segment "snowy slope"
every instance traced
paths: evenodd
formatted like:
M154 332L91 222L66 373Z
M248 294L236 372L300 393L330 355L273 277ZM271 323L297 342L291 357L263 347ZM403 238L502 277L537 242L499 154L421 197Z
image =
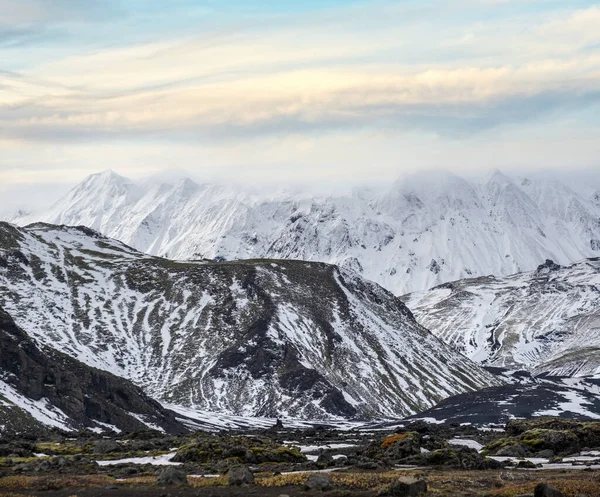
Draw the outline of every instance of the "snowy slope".
M536 270L503 278L487 277L461 280L439 286L428 291L410 294L403 298L421 323L446 342L476 361L486 365L531 369L537 373L546 372L554 375L575 376L600 374L600 257L561 267L549 261Z
M49 427L70 431L86 428L96 431L103 431L107 428L117 431L130 431L153 428L174 433L185 431L185 427L176 420L174 413L167 411L128 381L103 371L93 369L72 358L46 347L38 347L24 331L16 326L10 315L0 307L0 434L29 432L34 434L42 432Z
M401 301L382 288L351 273L323 263L264 260L219 263L209 262L179 262L147 256L86 228L57 227L40 224L23 229L0 222L0 302L38 342L52 346L88 364L132 380L153 397L167 404L248 416L285 416L308 419L403 416L428 407L448 396L498 383L496 379L422 328Z
M172 184L148 181L137 184L108 170L89 177L45 213L16 215L9 221L22 225L37 221L69 225L85 225L147 253L177 259L222 258L226 259L271 258L299 259L331 263L354 270L398 295L426 289L441 283L466 277L493 274L501 276L532 269L548 258L564 264L600 254L600 204L593 196L580 195L563 184L542 179L514 181L497 171L481 183L474 183L444 172L413 175L398 181L382 192L357 189L352 195L333 197L316 197L286 194L254 194L214 185L198 185L184 178Z
M475 425L488 424L504 424L511 419L553 416L594 421L600 420L600 379L591 377L578 378L538 377L529 379L513 384L488 388L478 391L459 395L445 400L433 408L410 418L434 420L446 423L470 423Z

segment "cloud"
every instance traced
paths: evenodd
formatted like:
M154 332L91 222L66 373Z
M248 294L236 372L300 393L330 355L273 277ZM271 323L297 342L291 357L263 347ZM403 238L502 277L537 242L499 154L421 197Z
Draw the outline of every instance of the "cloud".
M26 25L54 22L62 22L76 20L88 20L95 19L116 11L111 1L100 2L95 0L84 1L76 0L0 0L0 24L15 25L28 24Z
M564 61L547 60L514 68L507 66L489 68L467 67L455 69L431 69L415 72L405 68L316 69L278 72L229 78L217 82L196 80L169 81L157 86L118 89L112 87L112 74L102 73L109 81L109 87L91 88L86 72L86 81L71 80L72 87L55 87L41 99L35 97L37 86L13 79L13 101L5 103L1 119L4 136L45 139L121 135L151 135L217 138L248 136L264 133L294 132L343 127L382 126L423 128L442 133L461 133L532 118L556 110L586 106L597 100L600 80L600 55ZM189 76L183 66L181 76ZM147 46L142 54L152 51Z
M0 73L0 142L15 143L49 165L52 148L62 161L73 150L73 161L94 162L79 152L83 144L89 145L95 158L98 146L110 144L128 162L150 143L196 157L192 143L206 148L215 143L214 157L223 156L233 142L236 149L259 143L281 144L281 163L286 163L284 150L294 156L299 143L312 143L316 136L350 137L378 131L398 141L409 135L408 147L418 135L424 144L444 139L461 143L494 133L499 136L505 128L527 130L598 108L600 81L600 7L573 8L542 1L533 13L523 0L495 2L469 0L453 3L442 2L370 3L319 12L252 14L229 18L222 12L211 13L201 22L199 13L190 26L174 15L159 23L161 11L142 9L135 15L111 10L111 2L25 1L13 12L14 32L5 31L7 44L25 40L64 21L81 23L83 29L69 34L73 47L56 42L60 49L44 58L38 50L13 49L16 66ZM576 118L573 125L583 133L598 124L598 117ZM94 16L118 15L113 22L95 24ZM0 158L0 165L19 158L17 153ZM186 14L186 2L178 2L178 15ZM489 15L501 8L502 16Z

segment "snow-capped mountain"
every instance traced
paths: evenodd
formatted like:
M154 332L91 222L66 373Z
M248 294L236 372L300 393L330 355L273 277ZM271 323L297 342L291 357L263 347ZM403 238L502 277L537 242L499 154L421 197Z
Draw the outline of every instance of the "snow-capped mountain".
M185 431L184 426L176 420L175 413L166 410L130 382L106 372L91 368L74 359L48 347L38 347L24 331L16 326L10 315L0 307L0 430L3 435L27 432L39 433L50 427L71 431L85 428L96 431L132 431L142 429L156 429L173 433Z
M92 366L110 371L135 382L154 398L169 404L239 415L291 417L309 419L364 417L399 417L427 408L443 398L498 383L497 379L419 326L401 300L376 284L332 265L299 261L265 260L230 262L191 261L179 262L146 255L88 229L37 224L23 229L0 222L0 303L39 343L54 347ZM133 194L126 185L122 194Z
M272 258L299 259L332 263L355 271L398 295L427 289L441 283L472 276L494 275L501 276L534 269L547 258L565 264L600 254L600 202L570 189L563 183L543 179L515 181L497 171L481 183L475 183L446 172L413 175L398 181L382 192L360 188L348 196L318 197L287 194L254 194L215 185L197 184L185 178L172 183L149 181L135 183L108 170L89 177L45 213L14 216L9 221L22 225L38 221L69 225L85 225L144 252L174 259L225 259Z
M463 280L444 284L427 291L410 294L403 298L420 322L444 341L474 360L483 364L511 368L522 368L554 375L577 376L600 374L600 258L593 258L563 267L549 261L539 266L537 270L502 278L490 276Z

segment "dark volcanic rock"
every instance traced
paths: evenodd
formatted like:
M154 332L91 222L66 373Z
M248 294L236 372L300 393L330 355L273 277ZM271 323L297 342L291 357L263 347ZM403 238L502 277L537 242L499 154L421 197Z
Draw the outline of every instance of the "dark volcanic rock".
M534 497L565 497L562 493L550 485L546 483L541 483L536 486L534 493Z
M235 463L255 464L268 463L297 463L306 462L306 457L297 450L280 445L268 437L224 436L206 434L200 436L193 442L180 447L172 462L193 463L217 463L225 460Z
M331 485L331 479L329 475L325 473L314 473L309 476L305 486L306 490L313 490L324 491L330 489Z
M497 456L510 457L526 457L527 453L526 449L520 444L516 444L514 445L510 445L500 448L496 453Z
M417 415L406 418L407 421L422 418L433 418L445 424L458 423L470 423L475 425L488 424L505 424L513 418L538 419L535 413L551 410L568 402L571 395L575 395L585 401L587 411L592 413L600 411L600 396L596 393L600 384L600 378L578 378L576 382L558 377L539 376L535 378L513 375L513 380L519 383L488 388L447 398L431 409L422 412ZM582 413L565 410L558 419L566 421L570 418L592 421L595 419Z
M157 484L162 485L187 485L187 476L185 472L178 468L173 466L168 466L162 470L158 476L157 480Z
M99 454L105 454L113 452L118 452L122 449L119 444L113 440L100 440L96 442L94 449L94 453Z
M239 466L230 469L228 473L229 483L230 486L238 486L246 484L250 484L254 482L254 476L247 466Z
M396 497L414 497L426 493L428 489L427 483L423 480L419 480L412 478L400 478L388 488L388 495Z
M122 431L132 431L148 427L128 413L135 413L153 423L163 427L167 432L184 432L185 428L175 419L174 414L163 408L130 382L106 372L92 368L66 355L56 351L39 347L15 324L10 315L0 308L0 372L6 378L6 382L24 396L35 401L46 399L53 405L68 415L74 428L97 427L94 420L115 426Z
M600 422L588 422L559 418L539 418L530 420L516 420L509 422L506 426L506 435L491 443L486 446L487 453L505 456L523 457L523 450L526 456L536 456L551 459L556 456L564 456L578 453L583 448L600 448Z

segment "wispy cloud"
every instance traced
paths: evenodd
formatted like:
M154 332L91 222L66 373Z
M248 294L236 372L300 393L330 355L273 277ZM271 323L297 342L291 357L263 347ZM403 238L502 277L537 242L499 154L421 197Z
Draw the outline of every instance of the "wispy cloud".
M569 6L553 1L465 0L458 2L363 3L293 14L265 9L231 17L211 3L194 12L193 22L185 22L190 3L182 0L172 7L178 12L161 25L160 18L168 15L167 7L147 1L143 16L100 2L26 0L0 21L0 41L15 44L69 22L79 23L89 32L71 31L87 40L103 39L103 45L67 47L78 39L58 43L57 56L43 58L29 50L17 69L0 71L0 142L64 147L96 142L128 144L133 151L143 139L161 142L175 148L187 142L204 144L277 139L284 143L287 137L311 139L314 134L380 131L396 138L402 133L420 133L457 140L507 126L521 127L545 125L584 112L600 100L600 6L577 0ZM106 45L106 23L96 23L105 16L113 16L114 41ZM598 126L598 120L588 117L577 126ZM2 22L18 27L2 32Z

